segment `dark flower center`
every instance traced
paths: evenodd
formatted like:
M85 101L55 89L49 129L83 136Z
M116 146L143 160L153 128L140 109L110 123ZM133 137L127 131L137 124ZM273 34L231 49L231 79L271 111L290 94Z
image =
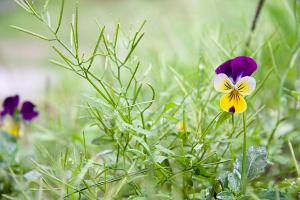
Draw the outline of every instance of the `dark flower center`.
M235 113L235 109L233 105L229 110L229 112L234 113Z

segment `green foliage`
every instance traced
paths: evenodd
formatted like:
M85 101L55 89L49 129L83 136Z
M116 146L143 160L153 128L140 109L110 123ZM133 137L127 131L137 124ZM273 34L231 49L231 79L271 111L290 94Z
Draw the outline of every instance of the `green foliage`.
M243 194L241 192L241 187L242 161L242 156L239 156L237 160L235 161L234 166L232 172L227 172L223 173L219 176L217 180L221 185L223 191L219 192L217 196L218 199L231 199L235 196L237 197L242 196L243 198ZM250 182L261 175L265 170L266 167L268 163L267 160L267 156L266 149L262 147L256 148L255 149L252 145L251 147L247 149L246 160L246 173L248 182Z
M83 35L93 32L81 27L79 3L75 2L72 20L68 20L69 4L74 4L63 0L58 3L57 18L52 13L51 6L57 7L54 1L38 1L16 0L18 4L41 25L37 32L15 25L11 27L46 42L52 47L55 57L49 61L53 64L63 68L81 78L94 91L81 97L79 112L67 114L66 119L61 120L58 115L47 118L45 123L38 126L30 137L32 146L27 162L15 160L29 155L16 156L29 146L26 139L14 155L2 154L0 159L5 160L0 171L0 190L4 191L2 197L22 199L128 199L140 200L149 199L297 199L299 188L297 157L300 149L295 145L299 142L299 88L296 83L299 78L298 67L299 56L298 23L293 23L299 19L299 3L288 1L282 5L280 0L269 1L264 8L264 12L249 46L245 46L250 32L247 27L254 11L247 7L241 21L231 17L233 4L222 1L222 6L216 5L211 1L206 2L210 9L217 6L219 14L215 22L212 16L215 12L207 13L207 25L199 24L198 8L191 16L196 18L197 23L188 21L182 22L174 18L175 24L165 24L153 31L157 34L161 34L160 29L168 29L157 41L152 34L147 35L150 42L144 42L147 27L144 20L132 33L118 22L114 27L104 26L96 21L97 36L89 41L94 41L93 45L83 40ZM214 72L214 67L233 56L240 55L243 51L256 59L259 64L259 69L255 75L258 83L256 91L247 99L248 107L243 128L243 116L219 112L218 104L219 96L213 90L211 82ZM247 134L248 150L246 156L247 193L243 195L241 191L242 157L242 136L245 127ZM0 140L1 151L19 141ZM66 103L61 112L66 114L73 105ZM147 64L149 60L153 65L151 73ZM70 88L77 87L80 83L75 82ZM237 7L241 6L241 1L235 1ZM246 2L254 8L256 3ZM163 43L169 44L165 52ZM226 24L220 23L220 18L224 19ZM180 19L181 13L173 15ZM288 142L291 137L294 146ZM14 168L15 163L21 171ZM191 11L198 6L191 6ZM257 148L252 146L266 146Z
M247 150L246 165L246 172L247 178L250 182L251 181L260 176L260 174L264 172L265 168L267 165L267 153L265 148L263 147L256 148L252 147L251 147ZM242 164L241 159L242 161L241 155L236 161L234 164L234 171L237 173L241 174L242 168Z

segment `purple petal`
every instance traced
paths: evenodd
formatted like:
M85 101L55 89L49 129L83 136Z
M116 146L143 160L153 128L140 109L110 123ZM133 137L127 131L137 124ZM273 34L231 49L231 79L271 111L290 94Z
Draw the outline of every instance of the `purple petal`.
M237 57L227 61L216 68L215 73L216 71L216 74L224 73L225 74L229 77L233 79L233 80L235 83L237 79L241 77L247 76L251 76L253 72L255 72L257 68L257 64L256 64L255 60L247 56L239 56Z
M34 111L35 105L29 101L25 101L22 106L20 112L22 116L25 121L30 121L34 118L38 116L38 112L36 111Z
M232 76L233 80L235 80L240 77L249 76L251 76L253 72L255 72L257 68L257 66L256 62L252 58L245 56L241 56L234 58L231 62L232 72Z
M19 103L19 96L17 95L13 96L11 96L6 98L3 103L3 110L1 112L1 116L3 117L7 114L11 115L12 116L13 116L16 110Z
M216 74L224 73L225 74L229 77L233 76L232 75L231 61L233 60L229 60L227 61L216 68L215 73L216 71Z

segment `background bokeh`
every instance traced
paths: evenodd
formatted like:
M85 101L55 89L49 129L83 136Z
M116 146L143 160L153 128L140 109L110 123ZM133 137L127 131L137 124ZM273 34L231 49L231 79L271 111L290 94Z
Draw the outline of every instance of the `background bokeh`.
M255 94L247 99L248 105L247 116L257 113L249 130L249 146L268 146L268 158L271 163L263 176L267 180L259 183L265 187L272 187L285 178L297 177L288 146L288 140L293 142L296 159L300 159L299 109L300 105L300 31L300 0L278 0L266 1L248 47L246 45L251 33L250 29L255 13L258 1L232 0L87 0L81 0L79 4L79 40L81 52L90 55L96 41L99 30L95 21L106 26L106 33L112 38L117 22L121 25L121 41L132 35L146 19L145 35L134 54L141 62L141 69L138 73L143 82L150 82L156 90L157 97L149 112L149 119L154 119L169 102L180 103L184 96L190 98L185 104L187 124L193 134L197 134L198 128L204 129L220 110L218 105L220 95L213 90L212 81L214 70L220 63L239 55L249 55L257 61L259 67L254 76L258 84ZM37 104L40 116L34 124L31 132L20 142L23 149L22 154L34 155L35 160L46 165L52 165L55 172L61 170L59 164L55 163L55 156L60 154L65 147L74 148L77 152L76 157L82 149L82 132L86 130L86 138L90 153L94 155L107 149L103 146L92 145L91 140L103 133L91 125L86 110L86 102L90 101L95 92L91 86L71 72L53 65L48 60L52 58L59 59L53 50L51 42L46 42L13 29L9 25L15 25L48 36L47 28L19 7L11 0L0 0L0 103L8 95L20 94L22 99L30 99ZM59 35L70 45L70 25L74 11L74 1L66 0L65 11ZM212 152L220 150L214 143L224 139L231 126L230 119L220 126L214 126L208 135ZM49 6L49 14L51 23L56 26L61 1L51 0ZM157 118L166 125L165 133L173 133L179 120L183 116L178 117L175 121L171 115L169 119ZM241 137L232 141L232 150L224 156L234 160L241 149ZM93 69L97 75L105 70L102 62L98 60ZM242 125L242 115L236 117L238 125ZM34 4L41 7L43 0L36 0ZM63 169L59 175L65 179ZM199 117L202 124L197 127ZM158 136L162 133L155 132ZM272 143L267 140L271 138Z
M219 50L214 41L218 40L220 32L226 30L224 38L228 38L237 45L239 40L241 41L247 37L248 29L256 5L255 1L249 1L246 7L244 1L230 1L201 1L191 0L187 1L171 0L158 1L136 0L123 1L119 0L108 1L98 0L86 0L80 2L80 32L81 46L87 49L91 48L97 37L97 28L95 24L95 18L113 32L116 23L120 22L124 32L136 28L143 20L147 20L145 29L146 35L138 52L146 64L152 64L154 69L162 69L162 65L170 62L178 66L182 64L192 69L196 67L202 52L213 55L211 63L218 64ZM0 97L3 98L8 95L18 93L25 97L44 100L47 92L61 88L71 79L68 72L49 64L48 59L53 57L53 51L47 43L10 28L9 25L17 25L41 33L45 33L45 28L21 9L15 2L8 0L0 0L0 7L0 82ZM60 5L59 1L52 1L50 7L53 26L55 24ZM71 19L73 2L67 0L67 5L64 23L68 28ZM67 95L71 92L59 91L59 95ZM62 34L68 37L69 33L67 28ZM81 84L77 84L75 90L80 89ZM240 31L245 31L242 35ZM215 67L211 65L206 67ZM235 12L237 10L242 12Z

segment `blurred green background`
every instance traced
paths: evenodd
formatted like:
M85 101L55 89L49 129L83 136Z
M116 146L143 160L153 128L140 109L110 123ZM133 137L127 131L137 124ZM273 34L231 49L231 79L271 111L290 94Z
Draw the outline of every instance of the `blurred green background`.
M124 38L136 31L143 21L147 21L144 30L145 36L135 52L141 63L142 72L150 71L144 80L152 83L157 92L157 99L151 111L154 113L170 101L177 101L199 89L202 95L209 100L207 107L203 109L205 123L219 112L219 94L212 92L212 78L216 67L225 61L239 55L248 55L254 57L260 67L254 75L259 86L257 96L249 98L249 110L256 111L263 107L261 113L257 116L249 144L265 146L270 135L274 131L274 141L269 150L269 160L275 164L270 167L268 177L275 176L270 180L280 179L282 172L286 177L295 175L289 151L287 147L287 138L292 140L298 160L300 155L299 114L300 74L299 57L300 47L299 20L300 0L274 0L266 1L260 16L249 47L245 46L251 33L250 29L258 1L232 0L94 0L82 0L79 4L79 29L80 47L88 53L92 51L99 31L95 21L106 26L107 33L112 37L117 23L120 23L122 34ZM57 58L51 47L51 43L42 41L12 29L9 25L16 25L47 36L48 32L44 26L10 0L0 0L0 100L9 95L20 94L22 99L29 99L37 102L41 114L35 130L23 145L30 147L34 142L55 141L57 146L76 143L82 132L89 127L81 117L82 106L88 98L84 95L93 93L92 88L72 73L49 63L49 58ZM66 5L63 22L60 34L69 46L70 26L75 3L71 0L66 0ZM52 24L56 27L60 4L59 0L51 0L49 6L49 14ZM195 126L197 120L193 114L198 112L197 108L187 113L190 126ZM183 90L178 77L182 78L182 82L187 85L187 92ZM100 64L94 69L100 73L104 69ZM48 148L49 151L56 152L60 148ZM44 142L45 149L53 144ZM90 141L97 133L88 136ZM41 6L43 1L34 1ZM194 101L201 105L199 98ZM48 162L46 155L43 159ZM222 131L218 132L222 138Z
M212 69L221 62L220 57L223 53L218 44L224 45L221 40L226 40L225 47L229 52L244 41L248 37L250 24L255 11L256 1L245 2L240 0L222 1L218 0L206 1L190 0L186 1L174 0L155 0L151 1L143 0L105 0L86 0L80 2L80 34L81 46L88 50L92 48L98 33L95 18L113 32L116 23L120 23L123 31L134 31L143 21L147 20L145 30L146 34L137 52L138 56L143 62L145 66L152 65L155 78L165 81L167 77L159 77L160 70L166 70L167 65L184 69L187 76L197 70L199 63L199 59L203 59L208 55L210 59L207 66ZM54 56L50 44L19 32L9 27L11 25L17 25L41 33L46 33L45 28L37 21L31 17L12 1L8 0L0 0L0 66L1 72L0 97L2 98L10 94L19 93L23 96L32 98L45 99L46 90L60 89L59 95L74 93L80 90L82 84L76 84L76 88L67 86L68 80L75 78L67 72L49 64L48 59ZM69 32L69 26L74 5L74 1L66 1L67 5L64 22L65 28L63 32L68 42ZM55 26L60 5L59 1L51 1L50 6L51 21ZM263 30L265 35L273 31L271 25L262 27L258 32ZM269 20L268 13L264 12L261 21ZM166 89L164 85L160 85L162 90ZM69 92L63 91L65 86ZM262 37L259 33L258 37Z

